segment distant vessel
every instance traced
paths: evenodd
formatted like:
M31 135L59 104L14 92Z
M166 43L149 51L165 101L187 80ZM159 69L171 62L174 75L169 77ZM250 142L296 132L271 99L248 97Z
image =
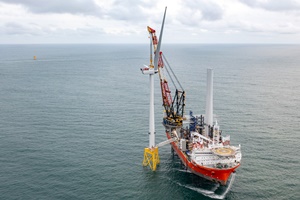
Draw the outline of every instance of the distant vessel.
M165 12L159 39L157 41L156 32L153 28L147 27L150 37L150 65L141 69L142 73L150 75L150 98L149 143L149 147L145 149L143 166L149 165L154 171L159 162L158 147L171 143L173 153L176 153L187 170L197 175L214 182L225 185L230 177L240 165L242 156L241 151L241 145L235 146L230 145L230 136L224 136L221 131L217 122L213 120L213 69L207 69L207 83L206 106L206 114L195 116L191 110L188 116L184 115L185 107L185 92L165 57L160 50L161 43L166 11ZM159 74L163 106L164 110L163 124L165 128L165 132L168 140L155 145L154 107L153 102L154 94L153 75L157 73ZM166 71L175 87L175 93L173 99L172 97L168 82L165 75ZM154 65L152 60L153 52L154 54Z

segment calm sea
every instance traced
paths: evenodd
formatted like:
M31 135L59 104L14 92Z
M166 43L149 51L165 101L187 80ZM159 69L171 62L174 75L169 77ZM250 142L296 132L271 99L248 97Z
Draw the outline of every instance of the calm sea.
M209 199L214 198L237 199L300 199L300 164L299 160L300 122L300 45L163 45L162 49L182 85L186 91L186 114L190 110L197 114L205 113L205 100L206 68L214 68L214 112L224 134L231 134L231 144L241 144L243 156L241 166L237 171L233 185L227 195L222 197L222 188L183 170L178 158L172 156L169 145L160 148L161 163L156 172L142 166L143 150L148 144L149 77L140 73L140 67L149 63L149 45L0 45L0 199L8 200L13 199L138 199ZM156 142L165 141L164 129L161 123L162 111L159 83L156 75L155 102ZM38 60L32 60L35 55Z

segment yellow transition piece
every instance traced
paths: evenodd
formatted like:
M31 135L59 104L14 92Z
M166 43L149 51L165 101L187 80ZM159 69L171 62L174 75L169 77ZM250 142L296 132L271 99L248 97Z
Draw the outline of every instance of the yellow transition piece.
M144 155L143 166L147 166L149 165L153 172L154 171L155 171L157 167L157 166L160 162L158 151L158 147L154 147L152 148L145 148L144 151Z

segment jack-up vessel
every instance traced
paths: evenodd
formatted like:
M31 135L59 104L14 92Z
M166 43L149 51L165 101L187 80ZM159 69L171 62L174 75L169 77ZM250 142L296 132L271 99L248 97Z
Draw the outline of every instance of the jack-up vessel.
M152 170L156 170L156 166L160 163L158 152L158 147L168 144L170 144L173 152L177 154L186 169L193 173L206 179L220 184L225 185L230 177L236 170L240 166L242 157L240 145L234 146L230 144L230 136L223 134L217 121L213 119L213 69L207 69L207 79L206 108L205 115L194 115L192 111L188 115L184 115L185 109L185 92L169 64L164 55L160 50L166 13L165 9L159 40L157 40L156 31L148 26L147 28L150 36L150 65L140 69L142 73L150 76L150 103L149 126L149 147L144 149L144 157L143 166L149 165ZM156 145L155 144L154 106L154 75L158 72L160 82L163 106L164 110L163 124L165 129L167 140ZM173 99L166 76L166 71L175 88L175 93ZM154 54L154 64L152 58Z

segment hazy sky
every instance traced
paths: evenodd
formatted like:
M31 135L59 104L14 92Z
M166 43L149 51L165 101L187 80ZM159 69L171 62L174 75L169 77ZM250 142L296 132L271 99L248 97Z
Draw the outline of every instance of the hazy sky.
M164 35L164 43L300 43L300 0L0 0L0 43L120 43L148 43L148 34L146 28L147 24L159 32L165 6L168 6Z

